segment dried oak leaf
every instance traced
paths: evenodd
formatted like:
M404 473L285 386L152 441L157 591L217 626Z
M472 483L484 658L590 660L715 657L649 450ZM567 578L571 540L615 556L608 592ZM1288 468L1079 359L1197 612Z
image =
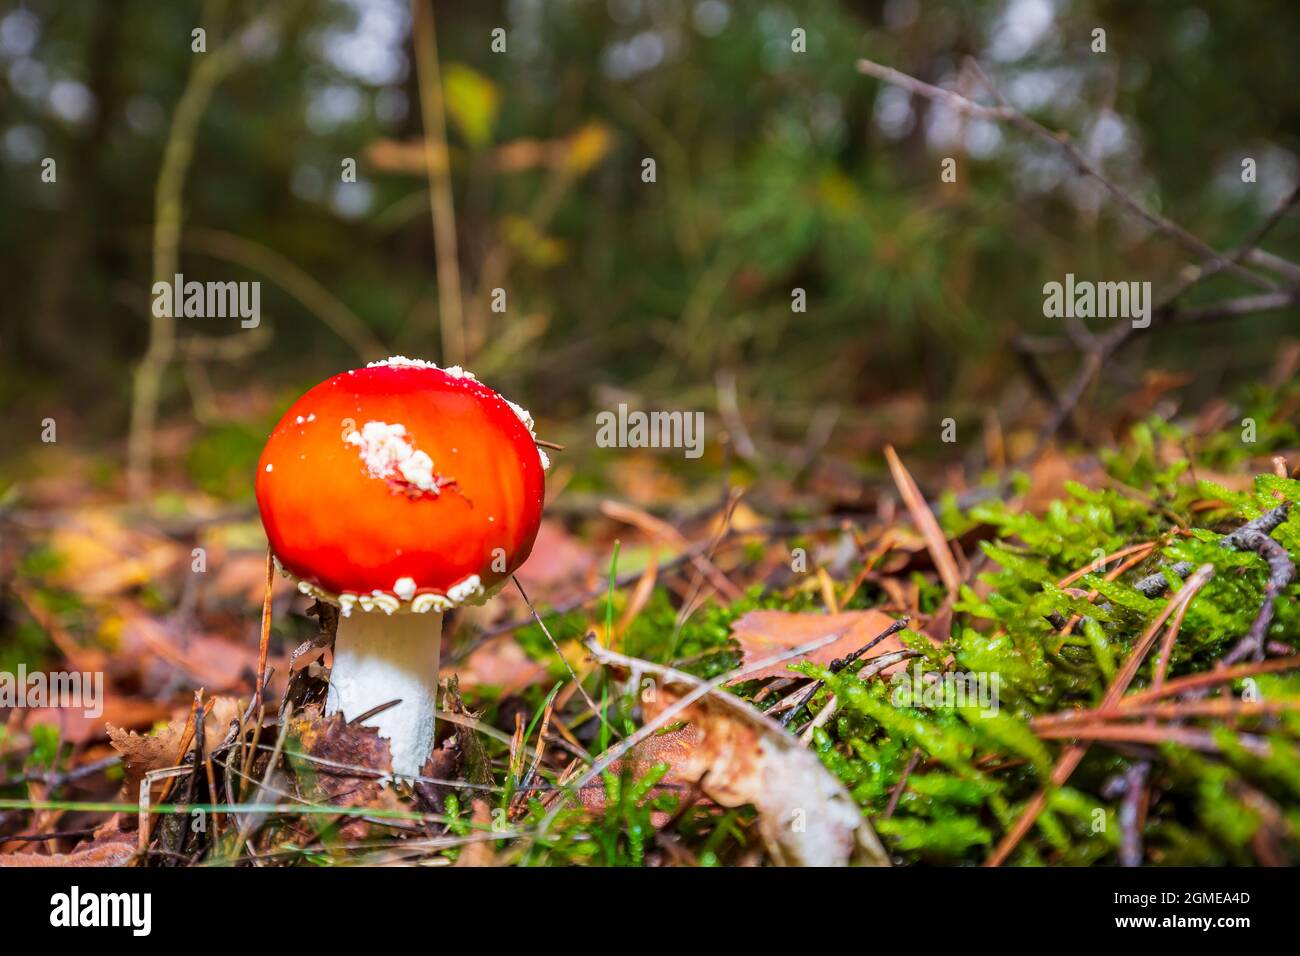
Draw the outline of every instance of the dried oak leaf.
M0 867L113 867L124 866L135 852L137 841L134 834L124 833L118 828L118 817L115 816L106 823L97 828L91 839L67 853L45 855L33 853L0 854Z
M108 722L107 730L111 745L121 754L125 772L124 793L133 798L138 792L140 782L148 772L174 766L178 757L183 735L189 714L170 720L167 725L152 734L142 735ZM238 720L241 713L239 700L229 697L217 697L212 700L212 705L204 720L204 753L210 753L225 740L231 723Z
M663 752L658 759L670 759L673 779L698 782L704 794L723 807L753 805L758 813L759 830L773 860L780 866L841 866L853 862L887 867L888 857L870 824L840 781L823 766L819 759L775 722L742 700L724 692L714 690L673 717L687 721L688 736L678 739L690 745ZM644 704L648 721L696 688L682 681L666 680L653 700Z
M840 638L815 650L801 659L825 666L858 650L895 623L895 618L876 610L842 612L838 614L797 613L775 610L750 611L732 624L732 633L740 647L742 663L746 665L838 631L844 632ZM741 679L746 680L785 676L793 676L786 661L747 674ZM890 635L870 650L864 659L904 649L896 635Z
M310 708L292 719L291 736L297 738L302 755L290 757L303 795L308 800L344 807L394 810L402 808L395 792L386 785L392 766L388 740L379 736L375 728L347 723L341 713L323 718L315 708ZM353 817L340 825L340 836L347 841L364 840L371 826L359 817Z

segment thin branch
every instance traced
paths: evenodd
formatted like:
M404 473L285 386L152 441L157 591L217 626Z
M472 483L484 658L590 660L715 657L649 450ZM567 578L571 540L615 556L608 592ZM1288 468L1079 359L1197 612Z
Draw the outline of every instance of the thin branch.
M903 88L916 95L944 103L954 110L978 118L1007 123L1063 152L1072 162L1080 173L1095 179L1125 208L1163 234L1173 239L1203 260L1214 263L1217 268L1228 269L1241 278L1261 288L1271 290L1277 288L1273 282L1223 257L1220 253L1176 223L1144 206L1105 176L1077 147L1068 133L1054 131L1031 119L1008 104L992 107L984 106L956 93L924 82L893 69L864 58L857 61L857 71Z
M260 44L268 34L274 34L297 4L285 2L268 15L253 21L210 53L197 54L172 119L155 190L152 281L172 283L179 270L179 250L183 213L183 192L201 119L215 90L243 61L246 51ZM145 501L150 491L154 437L162 377L175 352L175 316L159 314L151 309L148 349L135 371L128 450L127 487L132 502Z
M360 317L313 277L280 253L252 240L223 231L206 229L192 229L185 238L184 247L265 274L312 313L345 342L363 359L379 359L388 354L387 349L371 332Z

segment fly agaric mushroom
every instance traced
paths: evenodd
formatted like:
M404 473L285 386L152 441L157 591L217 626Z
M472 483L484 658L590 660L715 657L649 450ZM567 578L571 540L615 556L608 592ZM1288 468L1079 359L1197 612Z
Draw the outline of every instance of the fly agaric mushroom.
M311 389L290 407L271 433L257 466L256 493L260 514L277 564L305 593L340 607L326 710L351 720L398 700L364 720L390 741L393 773L407 777L419 774L433 745L443 611L465 604L481 604L498 591L530 553L541 520L547 456L537 447L530 414L462 370L398 356L334 376Z

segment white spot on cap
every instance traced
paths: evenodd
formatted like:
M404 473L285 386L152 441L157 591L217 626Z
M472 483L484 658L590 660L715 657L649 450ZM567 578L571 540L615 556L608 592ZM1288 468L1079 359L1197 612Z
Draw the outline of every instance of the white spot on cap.
M405 426L397 423L391 424L379 421L365 422L360 431L353 431L344 438L347 443L358 447L361 459L371 477L385 480L400 477L412 486L425 491L437 491L437 483L433 474L434 463L427 453L415 449L406 436Z
M265 472L270 473L273 471L273 464L268 463L265 468Z
M403 577L398 579L393 586L393 592L399 598L405 601L411 600L415 593L416 589L416 584L413 578L409 577Z
M484 593L480 577L476 575L471 575L447 590L447 598L458 605Z
M452 366L441 369L433 362L396 355L380 361L367 363L367 368L387 366L392 367L412 367L439 370L451 378L478 381L473 373L459 366ZM531 414L521 406L500 396L529 431L536 442L535 424ZM548 470L551 463L545 451L537 447L539 458L543 470Z

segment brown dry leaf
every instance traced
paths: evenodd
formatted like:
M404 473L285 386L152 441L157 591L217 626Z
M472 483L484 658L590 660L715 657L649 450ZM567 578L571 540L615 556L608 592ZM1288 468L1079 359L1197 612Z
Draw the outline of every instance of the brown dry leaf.
M658 786L654 787L646 797L652 799L665 791L682 798L698 777L683 776L682 768L689 768L692 755L701 742L702 736L698 727L692 723L679 728L652 736L638 744L625 758L611 763L608 771L619 777L626 771L634 778L642 776L660 762L668 764L668 769ZM578 793L579 803L592 811L603 811L608 800L603 782L596 782L582 788ZM652 815L652 822L657 828L665 825L670 818L669 814L655 811Z
M180 671L195 685L204 686L214 693L237 690L256 682L249 676L257 673L258 650L250 644L232 641L223 637L201 633L182 633L182 628L170 620L156 618L128 602L121 605L122 629L120 651L142 660L156 660Z
M45 855L30 853L0 854L0 867L117 867L126 865L136 850L136 837L132 834L121 832L118 827L118 817L114 816L111 820L98 828L91 839L68 853Z
M303 752L320 761L302 757L292 758L305 798L338 806L399 810L403 808L392 788L387 786L385 777L362 774L335 765L385 772L391 771L391 753L387 739L380 737L375 728L345 723L342 713L322 718L314 708L309 708L300 716L293 718L291 730L298 739ZM339 831L344 841L364 840L371 826L357 816L341 824Z
M688 734L673 741L657 758L671 760L673 779L697 782L706 796L722 806L733 807L749 804L757 809L759 829L770 854L779 866L840 866L851 862L888 866L888 857L870 824L838 779L825 769L820 760L776 723L742 700L724 692L712 692L679 713L688 723ZM683 682L665 678L653 700L645 702L648 721L696 688Z
M1193 380L1193 375L1173 373L1158 369L1147 369L1143 374L1142 387L1125 398L1125 411L1127 416L1134 420L1145 418L1151 410L1168 392L1181 388Z
M174 766L189 716L188 711L185 715L173 719L154 734L143 735L127 731L109 722L107 729L111 744L121 754L125 775L125 793L132 797L137 794L141 781L148 772ZM240 701L229 697L217 697L212 700L212 705L204 721L204 753L210 753L224 741L232 721L237 721L241 714Z
M620 499L644 505L657 502L681 500L687 491L680 479L667 470L661 458L643 452L628 452L610 465L609 478Z
M612 130L603 123L593 120L564 137L547 140L523 138L504 143L486 153L484 161L497 171L505 173L521 172L544 166L559 168L572 175L583 175L601 161L612 145ZM371 166L385 172L426 175L425 141L419 137L403 141L387 139L376 140L367 147L366 155ZM434 163L436 172L447 169L446 152L435 150Z
M265 588L265 548L254 551L229 549L223 544L219 543L210 547L207 556L210 579L206 593L210 598L221 600L232 599L244 606L260 606L263 600ZM273 599L279 600L296 591L296 586L289 578L276 574L273 581Z
M857 650L895 623L895 618L876 610L842 612L838 614L797 613L775 610L750 611L732 624L732 633L740 646L743 664L751 663L839 631L845 631L840 638L802 658L824 666ZM787 665L796 661L786 661L745 675L744 680L791 675ZM896 635L891 635L872 648L865 659L904 649Z
M366 158L369 165L382 172L411 173L425 173L427 160L423 138L404 141L381 139L373 142L366 148ZM447 166L444 153L434 153L436 171L445 171Z

